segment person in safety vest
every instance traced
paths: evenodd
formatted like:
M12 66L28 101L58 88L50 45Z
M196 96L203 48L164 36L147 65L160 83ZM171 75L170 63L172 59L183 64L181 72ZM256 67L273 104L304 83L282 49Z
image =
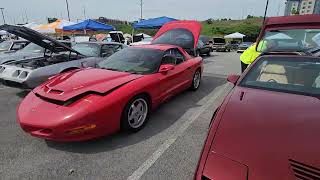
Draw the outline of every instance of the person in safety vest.
M272 40L270 43L270 41L268 42L264 40L261 40L257 48L257 43L255 43L252 45L245 51L243 53L240 57L241 63L241 68L242 72L244 72L248 66L254 62L261 54L265 50L274 48L274 44Z

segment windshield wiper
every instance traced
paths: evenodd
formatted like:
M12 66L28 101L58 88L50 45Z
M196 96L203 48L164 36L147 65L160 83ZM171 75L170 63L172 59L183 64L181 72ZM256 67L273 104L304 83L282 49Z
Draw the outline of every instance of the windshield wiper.
M141 72L130 71L126 70L128 71L123 71L125 72L133 74L144 74Z
M121 71L121 70L113 68L109 68L101 67L101 69L109 70L114 71Z

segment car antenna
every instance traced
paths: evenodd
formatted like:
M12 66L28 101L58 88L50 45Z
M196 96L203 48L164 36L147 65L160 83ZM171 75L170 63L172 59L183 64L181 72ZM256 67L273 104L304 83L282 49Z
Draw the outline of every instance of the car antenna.
M263 24L264 26L266 19L267 13L269 4L269 0L267 0L265 10L263 22L262 26Z

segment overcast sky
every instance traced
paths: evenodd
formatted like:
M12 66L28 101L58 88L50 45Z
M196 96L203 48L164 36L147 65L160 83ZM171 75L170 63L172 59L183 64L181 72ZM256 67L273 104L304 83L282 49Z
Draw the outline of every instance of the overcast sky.
M258 16L262 16L264 14L265 0L143 0L144 5L144 18L156 17L165 15L180 19L189 19L204 20L210 18L226 18L239 19L249 14ZM28 18L29 22L33 22L42 23L46 21L46 17L55 17L67 19L66 5L65 0L1 0L0 7L6 8L4 11L7 23L23 23ZM70 9L71 20L84 19L83 9L85 8L87 18L96 18L102 16L115 19L135 21L140 17L140 0L68 0ZM285 0L270 0L270 4L268 14L270 16L283 15ZM0 18L0 23L2 23L2 18Z

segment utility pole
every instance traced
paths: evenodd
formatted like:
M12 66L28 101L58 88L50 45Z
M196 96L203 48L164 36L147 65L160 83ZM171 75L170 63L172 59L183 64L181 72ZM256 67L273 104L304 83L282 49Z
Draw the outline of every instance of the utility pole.
M83 10L84 20L88 19L86 17L86 8L87 7L83 6Z
M4 8L0 8L1 11L4 24L6 24L4 13L3 10L4 12Z
M263 22L263 26L265 23L265 22L267 14L269 4L269 0L267 0L266 4L264 17Z
M30 22L29 21L27 13L27 9L25 9L25 13L26 23Z
M143 0L140 0L140 20L144 19L143 18Z
M66 5L68 16L68 20L71 21L70 19L70 15L69 8L68 0L66 0Z

